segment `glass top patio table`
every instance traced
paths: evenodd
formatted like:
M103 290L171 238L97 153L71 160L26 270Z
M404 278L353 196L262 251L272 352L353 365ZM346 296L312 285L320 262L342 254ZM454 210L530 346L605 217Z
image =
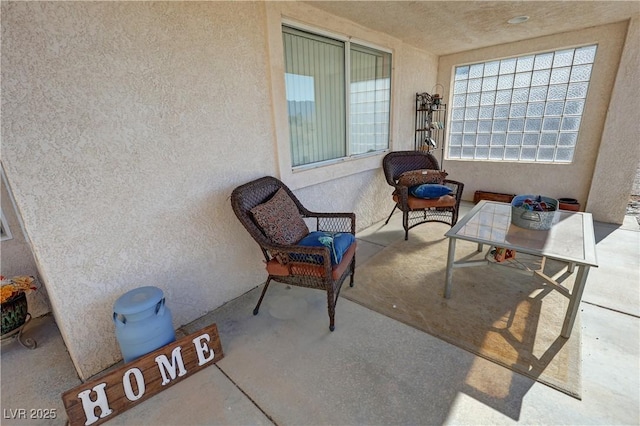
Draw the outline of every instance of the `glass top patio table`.
M444 235L448 237L462 239L483 244L489 244L530 254L564 261L597 266L593 225L591 214L587 213L558 210L555 215L551 229L546 231L542 230L530 230L511 224L511 205L505 203L482 201Z
M532 230L523 228L511 223L511 204L482 200L476 206L444 235L449 238L449 245L444 296L448 299L451 295L453 268L472 266L488 263L485 261L455 261L455 240L460 239L478 243L478 251L482 251L483 244L510 249L537 256L559 260L569 263L568 272L573 273L577 264L578 270L573 290L569 296L570 300L561 335L568 338L571 332L590 267L598 267L595 247L596 245L591 213L575 212L557 210L550 230ZM553 279L544 275L542 271L536 272L550 283L557 284Z

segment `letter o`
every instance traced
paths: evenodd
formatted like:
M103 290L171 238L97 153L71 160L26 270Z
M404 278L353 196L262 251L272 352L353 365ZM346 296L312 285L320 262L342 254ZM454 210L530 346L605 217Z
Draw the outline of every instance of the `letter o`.
M145 391L145 387L144 378L141 372L138 368L133 368L126 371L123 376L123 385L125 394L127 398L131 401L137 400L144 395ZM134 394L131 384L130 379L132 373L134 375L137 383L138 391L138 395Z

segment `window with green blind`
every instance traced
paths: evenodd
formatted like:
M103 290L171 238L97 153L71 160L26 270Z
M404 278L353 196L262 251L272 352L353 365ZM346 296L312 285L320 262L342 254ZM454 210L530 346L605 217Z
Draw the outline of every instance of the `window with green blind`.
M292 166L296 167L338 160L344 158L384 150L389 147L390 107L391 54L372 48L283 25L283 35L286 95L288 111Z

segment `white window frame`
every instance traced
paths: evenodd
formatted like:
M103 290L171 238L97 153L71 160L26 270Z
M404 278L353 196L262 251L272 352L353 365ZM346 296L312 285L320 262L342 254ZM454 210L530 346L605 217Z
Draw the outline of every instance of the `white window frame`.
M274 120L278 167L281 179L292 189L296 189L305 187L363 172L380 168L382 157L393 147L394 123L394 90L390 93L389 145L387 149L303 166L292 167L285 81L284 76L284 51L282 43L282 26L284 25L342 41L346 41L392 54L392 61L391 88L395 87L394 56L393 49L355 37L323 29L280 16L268 14L268 34L269 52L271 64L271 76Z
M0 220L1 230L0 235L0 241L11 240L13 237L3 212L0 209Z

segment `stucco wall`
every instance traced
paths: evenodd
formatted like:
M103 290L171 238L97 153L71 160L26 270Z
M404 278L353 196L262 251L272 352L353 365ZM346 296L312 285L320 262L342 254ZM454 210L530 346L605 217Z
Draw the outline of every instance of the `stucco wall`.
M598 155L602 152L601 143L604 125L626 36L627 22L614 24L497 46L441 57L439 62L438 79L445 87L449 96L453 69L456 65L479 62L588 44L598 44L598 48L574 158L572 164L551 164L456 160L445 160L444 165L451 178L465 182L463 198L471 201L476 190L492 191L517 194L532 193L555 197L569 197L578 199L584 209L588 199L602 195L600 191L590 194L590 188ZM591 209L595 220L610 221L610 217L601 209ZM616 107L619 111L637 110L624 98L623 104ZM622 199L622 206L626 205L627 199ZM628 148L631 140L623 144ZM605 167L612 168L613 164L609 163ZM605 139L603 143L612 143Z
M606 117L605 125L589 195L587 210L592 212L598 220L621 224L624 217L630 194L638 194L637 181L640 159L640 16L636 16L630 20L622 56Z
M153 284L164 290L177 327L256 286L261 267L259 255L233 214L227 197L237 184L275 171L271 128L264 36L264 12L261 3L30 2L2 2L2 135L3 161L45 282L56 318L77 369L85 378L120 360L111 318L113 302L131 288Z
M85 379L121 359L111 321L113 303L122 293L145 284L163 288L176 328L238 296L265 280L259 250L233 215L228 198L233 187L263 175L278 175L276 128L272 105L270 58L268 54L265 2L2 2L2 161L51 300L53 312L79 374ZM296 191L312 209L357 212L359 229L386 215L391 210L390 191L378 168ZM389 39L394 55L397 110L393 126L394 149L413 147L413 95L435 85L436 58ZM318 13L309 18L314 23L350 27L349 23ZM287 4L290 11L308 6Z

